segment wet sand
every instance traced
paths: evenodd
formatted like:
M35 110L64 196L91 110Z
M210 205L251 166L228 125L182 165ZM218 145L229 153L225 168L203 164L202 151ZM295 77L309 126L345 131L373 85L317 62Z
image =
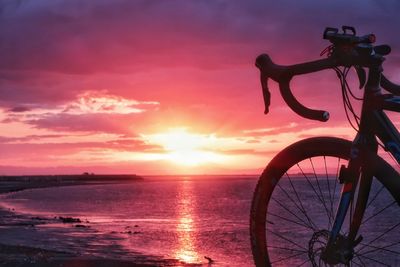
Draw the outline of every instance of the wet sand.
M64 225L63 229L68 232L85 231L85 237L81 238L78 242L86 242L85 238L91 235L90 222L75 218L56 217L52 218L36 217L31 217L17 213L13 211L0 206L0 266L14 266L75 267L94 267L157 266L203 266L184 263L174 259L165 259L159 256L136 254L132 255L132 252L128 252L130 260L125 260L108 258L106 252L102 255L92 255L75 251L64 251L54 250L50 247L39 247L35 246L35 239L40 238L49 239L55 239L51 231L40 231L39 228L44 226L57 224ZM88 179L80 179L81 175L73 177L71 176L66 176L56 179L47 176L23 177L0 177L0 193L2 194L29 189L58 186L81 185L104 184L134 181L141 180L140 176L136 179L129 179L126 177L119 177L123 179L107 179L107 177L102 177L98 179L94 177L85 177ZM107 249L117 250L124 254L123 250L115 245L110 245Z

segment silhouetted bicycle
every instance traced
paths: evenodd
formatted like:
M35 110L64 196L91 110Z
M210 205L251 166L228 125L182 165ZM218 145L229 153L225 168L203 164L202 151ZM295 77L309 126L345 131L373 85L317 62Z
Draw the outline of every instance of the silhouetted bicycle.
M310 109L298 102L292 93L289 84L293 76L315 72L325 69L334 69L340 79L345 112L350 123L356 129L357 134L353 142L333 137L318 137L305 139L290 145L275 156L265 169L258 182L252 201L250 224L251 244L255 266L400 266L400 180L399 173L377 154L379 144L395 158L396 164L400 164L400 137L399 133L383 110L400 112L400 86L389 81L382 73L382 64L391 49L388 45L373 45L376 39L374 34L357 36L354 27L342 26L342 32L335 28L326 28L322 37L332 43L320 55L327 54L327 58L305 63L288 66L275 65L267 54L257 57L256 65L260 70L264 100L267 114L270 103L270 95L267 82L269 77L279 84L280 92L288 106L302 117L326 122L329 118L329 112ZM356 70L360 83L360 89L364 87L363 98L357 97L350 89L346 79L348 72L353 66ZM362 101L361 116L355 113L351 101L352 97ZM381 87L390 93L382 93Z

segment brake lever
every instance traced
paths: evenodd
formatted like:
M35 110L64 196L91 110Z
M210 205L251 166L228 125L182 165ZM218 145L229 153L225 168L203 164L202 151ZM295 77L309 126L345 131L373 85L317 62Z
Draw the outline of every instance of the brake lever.
M366 72L362 67L358 66L352 66L355 68L359 81L359 89L362 89L364 86L366 82Z
M271 95L268 86L268 77L265 77L261 71L260 77L260 81L261 81L263 95L264 103L265 107L264 114L268 114L269 112L270 101Z

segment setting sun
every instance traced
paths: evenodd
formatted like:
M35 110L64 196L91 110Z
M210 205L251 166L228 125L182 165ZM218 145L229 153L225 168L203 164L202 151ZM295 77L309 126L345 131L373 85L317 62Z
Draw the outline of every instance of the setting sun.
M185 128L175 128L163 133L155 134L148 136L150 142L156 144L161 145L166 151L163 155L163 159L167 160L179 165L194 166L209 163L217 163L227 161L227 157L221 154L206 149L213 146L212 145L216 143L216 138L212 135L205 135L189 133Z

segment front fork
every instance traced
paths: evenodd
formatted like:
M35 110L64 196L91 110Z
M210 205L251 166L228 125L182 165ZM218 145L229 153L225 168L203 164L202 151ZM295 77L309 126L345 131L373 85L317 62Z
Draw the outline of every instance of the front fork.
M333 264L349 262L353 256L353 248L362 241L362 236L356 238L366 208L372 182L373 175L371 170L369 164L363 164L365 159L362 156L366 154L361 152L366 149L377 151L377 142L374 138L368 142L358 135L352 146L350 154L350 159L346 168L344 165L340 168L339 180L343 185L339 204L336 213L335 219L332 227L327 245L323 256L327 262ZM340 232L350 207L351 207L349 216L350 222L350 228L347 237L340 235ZM357 186L359 187L356 204L353 214L352 204L353 204Z
M361 112L359 130L351 148L348 166L342 168L339 177L340 181L343 185L339 204L328 242L322 257L325 262L331 265L341 263L348 264L352 258L354 253L354 247L361 242L362 237L356 238L366 208L371 186L373 174L371 168L365 158L367 154L372 152L377 153L378 144L376 140L375 135L372 131L371 120L374 107L369 104L376 100L376 96L381 94L380 83L382 68L383 57L373 56L374 61L369 68L368 80L365 86L364 99ZM340 234L347 213L351 206L349 217L350 219L350 228L347 237ZM353 215L352 207L356 193L357 186L359 186L357 197L356 206Z

